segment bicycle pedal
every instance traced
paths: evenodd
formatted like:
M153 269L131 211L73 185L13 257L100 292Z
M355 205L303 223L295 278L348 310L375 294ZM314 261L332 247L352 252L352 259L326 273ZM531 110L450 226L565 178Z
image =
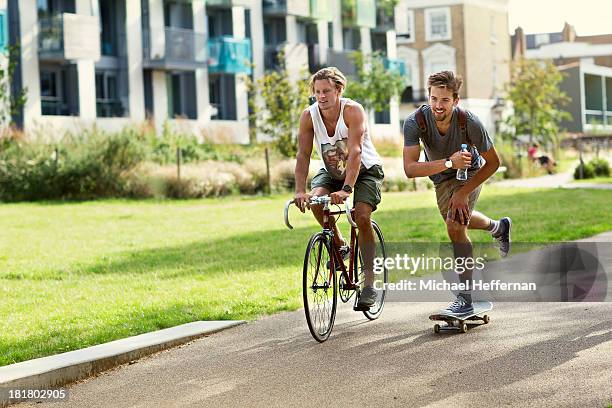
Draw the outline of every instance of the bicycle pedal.
M369 311L372 306L360 305L355 305L353 308L354 311Z

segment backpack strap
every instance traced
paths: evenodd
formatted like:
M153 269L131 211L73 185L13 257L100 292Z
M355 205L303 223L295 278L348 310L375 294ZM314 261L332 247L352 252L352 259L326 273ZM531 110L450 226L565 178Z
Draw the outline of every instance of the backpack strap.
M415 116L416 121L418 126L422 133L426 133L427 131L427 126L425 116L423 112L423 108L427 105L421 105L417 110Z
M473 144L468 134L467 129L467 114L465 110L457 106L456 109L457 109L458 117L458 123L462 139L467 141L468 146L473 146Z

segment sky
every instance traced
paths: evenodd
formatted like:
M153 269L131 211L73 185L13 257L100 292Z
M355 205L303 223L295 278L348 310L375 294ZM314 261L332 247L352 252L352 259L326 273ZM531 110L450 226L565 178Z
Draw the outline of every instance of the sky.
M561 31L565 21L574 26L578 35L612 34L612 0L509 0L508 6L509 14L509 27L511 35L519 24L523 28L525 33L534 33L557 32Z

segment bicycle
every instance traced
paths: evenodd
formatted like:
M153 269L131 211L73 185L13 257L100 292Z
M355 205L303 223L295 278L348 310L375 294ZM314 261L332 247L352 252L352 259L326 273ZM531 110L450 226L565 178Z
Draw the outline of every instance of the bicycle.
M342 302L346 303L356 294L352 310L361 311L370 321L379 318L383 310L388 280L388 272L383 261L376 273L380 278L375 280L375 288L377 292L377 299L375 304L367 310L358 309L357 304L364 278L363 267L363 257L360 249L358 235L358 228L352 217L354 211L346 201L344 211L340 210L334 211L330 210L331 198L328 196L312 197L309 202L310 205L323 205L324 228L311 236L305 251L302 280L302 289L305 314L309 330L314 339L323 343L330 335L334 324L336 313L338 295ZM344 212L351 227L350 242L349 263L348 268L333 238L333 230L330 223L330 217L337 216L336 222ZM377 223L372 219L372 225L376 242L374 258L384 260L386 256L383 233ZM294 200L288 200L285 205L284 213L285 223L289 229L293 229L288 217L289 207L294 204ZM339 279L336 274L339 268L340 274Z

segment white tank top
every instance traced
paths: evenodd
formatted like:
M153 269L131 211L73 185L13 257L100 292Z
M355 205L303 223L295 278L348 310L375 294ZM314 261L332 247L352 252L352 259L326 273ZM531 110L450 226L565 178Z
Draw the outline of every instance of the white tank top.
M314 130L314 142L318 153L321 158L321 167L327 170L334 179L343 180L346 175L346 168L348 157L348 129L344 121L343 116L344 107L350 99L346 98L340 98L341 106L340 113L333 137L329 136L316 102L309 107ZM381 165L382 162L371 141L366 122L366 128L363 139L361 157L362 167L368 169L375 165Z

